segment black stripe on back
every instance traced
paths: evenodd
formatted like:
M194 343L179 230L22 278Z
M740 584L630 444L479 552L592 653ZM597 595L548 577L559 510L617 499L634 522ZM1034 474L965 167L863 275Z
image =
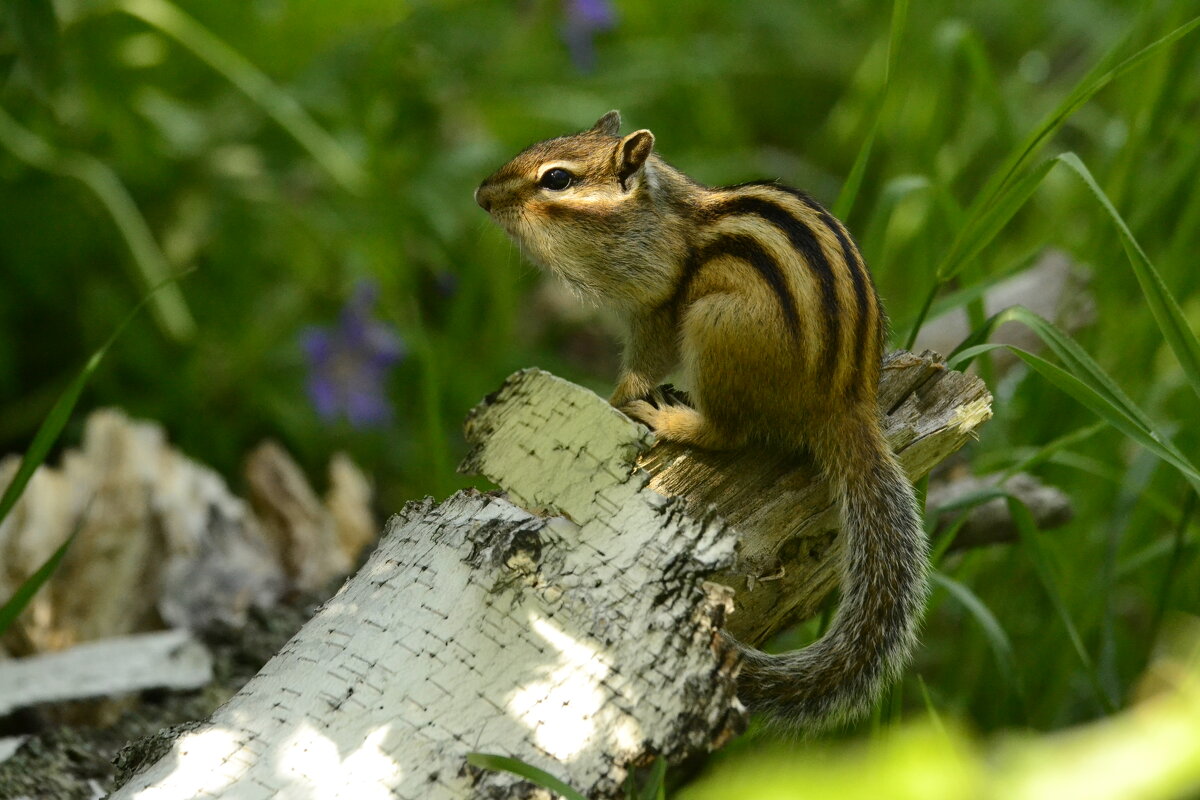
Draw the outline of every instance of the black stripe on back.
M745 261L762 277L774 294L780 306L788 330L796 341L800 341L801 331L799 315L794 298L788 288L784 274L769 253L751 236L736 234L719 237L702 248L693 250L685 262L682 276L672 298L664 305L677 307L684 300L694 279L704 265L713 259L722 256L730 256Z
M873 291L873 285L869 274L855 246L844 228L822 205L806 192L774 181L764 180L744 183L730 188L761 186L770 187L794 196L820 217L821 221L836 235L845 260L850 270L861 318L866 318L868 294Z
M882 348L885 322L881 306L876 298L877 314L871 315L869 307L869 296L874 295L875 289L869 273L857 250L845 229L830 213L813 198L801 190L771 182L763 182L750 185L769 185L795 196L817 215L821 220L835 235L839 242L845 262L848 266L858 308L856 327L855 356L857 363L865 365L880 357L881 353L868 350L874 340L876 349ZM849 388L850 394L856 394L859 388L856 381Z
M724 201L713 210L715 216L752 215L765 220L781 230L809 268L814 272L820 286L827 336L822 356L822 368L826 374L832 375L840 348L840 311L836 287L836 276L816 236L808 226L782 206L763 198L751 196L740 196Z
M807 201L814 211L819 214L823 222L833 230L838 239L851 274L859 312L856 327L855 357L858 364L865 366L881 358L885 323L881 305L878 300L870 275L843 226L810 197ZM846 389L851 396L858 396L861 381L854 381ZM868 295L876 296L876 314L871 314Z
M861 317L866 318L868 310L867 296L874 291L870 276L857 250L844 228L826 209L805 193L797 191L797 196L812 210L819 215L821 220L835 235L839 242L845 260L850 269Z

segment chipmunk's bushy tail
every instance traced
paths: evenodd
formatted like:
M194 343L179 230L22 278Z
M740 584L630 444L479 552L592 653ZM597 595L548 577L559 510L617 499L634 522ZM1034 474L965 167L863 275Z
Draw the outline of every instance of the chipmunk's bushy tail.
M915 646L928 590L928 547L911 485L897 462L875 420L849 420L808 444L836 490L843 520L840 564L842 599L826 636L802 650L773 656L742 645L743 664L739 679L738 697L753 711L769 712L782 725L812 731L831 724L854 720L870 709L884 689L906 665Z

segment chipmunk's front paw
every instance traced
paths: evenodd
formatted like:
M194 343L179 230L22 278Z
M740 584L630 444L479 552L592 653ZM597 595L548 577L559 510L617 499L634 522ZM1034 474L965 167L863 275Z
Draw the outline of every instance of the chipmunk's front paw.
M639 379L634 376L626 376L620 380L609 400L610 404L620 410L626 405L634 400L648 398L655 389L654 385Z

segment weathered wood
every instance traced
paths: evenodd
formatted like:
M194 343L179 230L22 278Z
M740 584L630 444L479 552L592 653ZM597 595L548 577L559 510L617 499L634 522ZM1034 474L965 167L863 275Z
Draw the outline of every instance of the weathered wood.
M1018 499L1030 513L1038 530L1045 531L1065 525L1073 518L1073 509L1069 497L1061 490L1043 483L1033 476L1025 473L1017 473L1001 482L1002 475L987 475L978 477L968 474L956 475L930 486L926 502L928 517L935 520L935 530L940 533L955 524L960 524L949 550L954 551L1018 540L1018 528L1005 498L997 497L964 510L943 510L977 493L999 490ZM960 523L960 516L965 513L967 518Z
M175 689L198 689L212 681L212 659L207 649L186 630L171 630L108 639L82 644L63 651L0 662L0 717L20 709L46 703L108 697L154 688Z
M233 494L219 474L172 447L162 426L101 408L87 415L81 447L65 450L59 467L40 465L10 514L0 524L0 598L8 598L76 529L79 534L56 572L0 641L0 649L14 656L57 650L83 642L171 626L197 629L215 620L238 623L252 606L270 606L288 588L310 589L348 571L379 527L370 514L370 483L346 456L335 456L330 466L330 492L322 504L291 457L277 445L261 445L246 465L254 508ZM13 455L0 461L0 489L8 485L20 461Z
M825 482L809 458L764 452L757 449L718 453L698 450L662 442L638 461L651 476L650 486L665 495L683 498L693 513L710 510L740 532L736 566L713 578L736 589L735 610L726 627L740 640L756 644L789 625L814 614L837 582L838 516ZM916 480L973 437L976 428L991 416L991 396L979 378L946 369L935 353L916 355L900 351L886 357L879 390L886 435L911 479Z

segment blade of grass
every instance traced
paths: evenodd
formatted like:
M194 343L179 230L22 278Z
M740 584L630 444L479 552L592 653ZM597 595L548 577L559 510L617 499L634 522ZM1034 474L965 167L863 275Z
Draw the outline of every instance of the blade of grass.
M1010 320L1026 326L1042 340L1071 373L1088 381L1109 403L1147 429L1153 426L1148 417L1074 340L1051 323L1023 306L1012 306L996 314L961 344L947 361L957 363L964 349L986 341L994 330Z
M893 728L899 725L903 722L903 689L904 683L900 680L896 680L893 684L889 693L889 700L887 710L886 727Z
M1076 154L1067 152L1042 162L1013 185L983 217L963 259L953 267L955 271L975 257L1026 202L1054 166L1064 164L1085 183L1114 222L1135 275L1163 337L1178 359L1193 390L1200 398L1200 339L1191 329L1180 307L1121 216ZM987 330L980 329L983 339L972 337L965 341L960 348L983 341L1003 321L1017 319L1031 326L1048 327L1043 337L1061 359L1083 365L1090 360L1080 348L1070 346L1069 338L1058 332L1046 321L1018 307L996 316ZM940 286L953 277L952 273L940 274L923 310L927 311ZM1126 404L1126 410L1136 414L1136 409L1117 389L1114 397ZM907 346L911 348L924 314L912 328Z
M885 87L889 86L896 71L896 67L899 61L900 49L907 23L909 0L895 0L893 4L893 11L890 22L887 60L884 81Z
M170 36L224 77L260 107L311 155L316 162L346 190L361 195L369 181L365 171L358 161L313 119L293 97L278 86L252 63L189 15L165 0L119 0L113 8L140 20Z
M656 759L642 791L641 796L642 800L654 800L665 797L665 777L667 765L666 759L660 756Z
M934 546L930 556L930 563L936 566L952 545L957 534L967 520L969 512L972 508L994 499L1007 497L1002 488L1005 482L1017 474L1053 458L1070 446L1085 440L1107 427L1106 423L1098 422L1057 438L1023 458L1016 461L1000 473L995 486L968 493L935 509L938 515L957 510L963 511L943 533Z
M1187 530L1196 509L1197 493L1189 493L1183 503L1180 519L1173 532L1171 545L1170 558L1156 600L1154 612L1145 644L1147 652L1151 650L1159 635L1174 583L1182 563L1185 549Z
M872 261L876 268L881 268L879 262L886 249L889 225L898 207L910 197L930 190L932 185L927 176L914 174L904 174L891 179L886 182L879 193L866 231L859 242L863 250L873 254Z
M1195 536L1189 536L1185 533L1177 544L1174 539L1161 539L1142 548L1120 562L1115 573L1117 580L1126 579L1157 561L1166 558L1174 558L1176 545L1180 551L1180 559L1186 559L1200 544L1200 540Z
M850 171L832 208L832 215L839 219L846 219L852 210L860 190L879 126L879 118L878 113L868 133L860 147Z
M1016 461L1003 471L1000 484L1018 473L1028 470L1049 460L1068 447L1088 439L1105 428L1105 423L1097 422L1058 437L1038 449L1030 455Z
M852 210L861 186L879 128L882 113L899 57L900 47L907 21L909 0L894 0L889 32L888 49L883 83L875 104L875 115L868 133L859 149L852 167L832 208L833 215L840 219L846 219Z
M956 275L985 248L1027 202L1056 163L1056 159L1046 159L1028 171L1019 180L1005 188L993 204L978 216L956 240L956 244L951 246L954 258L947 258L938 268L936 275L939 282L945 283Z
M42 565L19 585L13 594L0 608L0 636L7 631L37 593L56 571L68 550L76 538L87 515L86 509L66 539Z
M1050 455L1048 462L1084 473L1116 486L1120 485L1123 472L1110 466L1107 462L1070 451L1061 451ZM1141 500L1167 522L1172 525L1177 521L1179 516L1177 503L1170 501L1160 493L1149 487L1143 494ZM1106 423L1100 423L1106 427Z
M927 685L922 676L919 674L916 676L921 693L924 706L929 717L936 729L943 737L948 736L944 724L933 703Z
M1085 104L1103 88L1153 55L1189 33L1200 25L1200 17L1196 17L1143 48L1110 69L1104 70L1104 65L1113 59L1120 45L1104 57L1092 71L1080 81L1068 96L1033 130L992 175L977 196L968 213L968 218L976 217L989 207L1001 191L1021 168L1058 130L1072 114ZM946 256L949 261L953 254Z
M909 331L900 348L907 350L912 350L921 327L940 291L944 284L939 280L935 279L913 318Z
M1037 529L1031 513L1019 499L1011 495L1007 498L1010 513L1016 525L1022 545L1052 605L1064 626L1070 641L1085 671L1097 697L1108 713L1114 713L1117 709L1117 702L1106 691L1096 667L1085 646L1059 590L1055 577L1041 544Z
M930 575L931 583L944 589L963 607L979 626L995 658L998 670L1020 703L1024 707L1024 691L1010 639L996 617L982 600L965 585L943 573L935 570Z
M139 301L100 347L92 355L55 403L37 430L16 471L0 499L0 524L4 521L21 496L37 468L42 464L69 419L85 385L115 341L156 292L169 284L165 283L154 288ZM0 609L0 634L4 633L42 586L54 573L78 533L87 514L85 509L71 534L43 565L25 580ZM173 283L177 278L170 278L167 283Z
M1195 393L1200 397L1200 339L1190 328L1178 304L1123 219L1082 161L1073 153L1064 153L1057 158L1078 175L1092 192L1114 222L1135 275L1164 339L1175 355Z
M0 143L16 157L34 168L79 180L93 193L108 213L126 244L143 283L155 298L152 306L156 320L164 332L177 341L186 341L194 335L195 324L180 288L170 282L172 267L155 240L148 224L129 193L114 171L97 159L83 152L57 150L43 139L19 124L4 109L0 107Z
M1177 448L1152 428L1146 427L1117 408L1092 386L1063 369L1035 355L1016 347L1005 345L989 344L970 348L960 353L957 361L948 362L953 367L981 352L1005 347L1058 388L1070 395L1117 429L1180 471L1196 490L1200 493L1200 473Z
M995 133L1003 146L1011 146L1016 136L1011 113L990 65L987 50L977 30L962 19L953 19L940 26L939 36L948 48L960 57L967 67L971 80L971 90L991 109L995 122Z
M1110 195L1118 205L1126 200L1131 178L1137 168L1137 157L1147 151L1147 137L1157 137L1163 134L1162 113L1165 95L1173 81L1185 80L1188 70L1180 68L1174 57L1187 54L1166 51L1146 64L1135 92L1140 106L1130 120L1129 134L1107 173ZM1188 16L1187 4L1176 4L1164 15L1166 24L1177 26L1186 21ZM1143 4L1134 25L1136 29L1148 29L1155 14L1154 4ZM1158 197L1147 197L1140 192L1136 206L1151 205ZM1156 196L1161 192L1149 193Z
M1023 324L1039 337L1063 363L1071 375L1077 377L1115 411L1137 426L1146 435L1172 456L1175 460L1167 459L1175 466L1184 465L1185 474L1196 475L1196 468L1170 440L1166 435L1158 432L1150 419L1074 340L1051 323L1033 312L1021 306L1013 306L995 315L959 346L973 345L984 340L1003 322L1011 320ZM948 360L948 364L957 365L971 360L966 351L977 348L968 346L967 350L957 349ZM1047 364L1037 356L1010 348L1028 364L1030 357Z
M961 272L962 268L979 254L1011 220L1020 209L1026 204L1056 163L1056 159L1047 159L1032 169L1017 182L1005 190L1002 197L984 213L977 217L969 227L969 233L965 228L956 239L951 251L956 257L944 260L935 273L935 279L909 330L903 349L912 349L920 329L941 289ZM958 251L964 252L961 257L957 256Z
M1097 671L1109 697L1119 698L1122 694L1118 655L1117 627L1119 592L1116 577L1119 557L1129 532L1132 516L1160 464L1153 454L1143 450L1137 452L1125 467L1116 495L1107 503L1104 518L1097 527L1103 546L1098 571L1093 612L1099 611L1098 620L1094 623L1096 631L1095 644Z
M938 539L930 554L930 563L937 566L953 543L958 533L968 520L970 510L993 499L1004 497L1005 493L999 489L992 486L967 493L956 499L934 509L938 516L958 510L962 511ZM929 519L932 515L927 513L925 518Z
M958 234L935 273L939 276L953 275L965 260L967 250L976 253L981 249L979 227L984 224L994 224L1005 212L992 213L993 207L1002 196L1008 198L1010 208L1017 195L1007 191L1012 180L1073 113L1085 104L1104 87L1155 54L1200 26L1200 17L1196 17L1148 45L1110 69L1104 69L1121 46L1109 52L1055 109L1042 120L1018 147L1013 150L976 193L966 212ZM911 348L928 311L946 279L935 282L921 307L905 340L905 348ZM1018 195L1026 186L1023 178L1017 185Z
M570 800L587 800L582 794L547 772L517 759L499 755L479 753L469 753L466 758L468 763L476 767L514 774L537 785L557 793Z
M103 344L92 355L57 400L36 432L30 445L26 451L13 478L0 497L0 524L5 519L19 498L36 469L44 460L68 421L84 387L110 348L143 307L153 298L156 292L175 282L177 278L168 278L167 282L160 284L145 295L126 316Z
M1002 269L992 271L968 285L939 297L930 307L928 317L932 319L977 299L981 299L996 285L1035 265L1044 250L1044 246L1039 243L1035 250L1014 260ZM903 319L896 323L897 329L908 330L912 327L912 319Z
M962 528L969 519L969 511L964 511L955 518L951 525L946 528L936 542L930 552L929 563L935 567L940 566L943 558L952 546Z

